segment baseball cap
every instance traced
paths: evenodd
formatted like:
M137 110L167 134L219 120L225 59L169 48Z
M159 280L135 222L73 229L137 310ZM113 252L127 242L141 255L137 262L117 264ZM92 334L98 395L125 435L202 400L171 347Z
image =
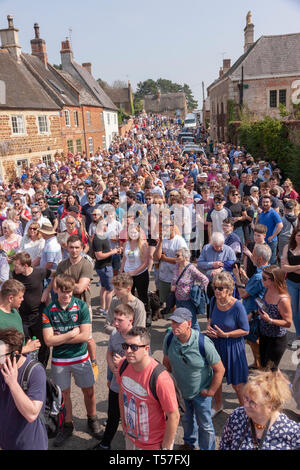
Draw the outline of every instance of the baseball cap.
M185 321L191 321L192 319L192 315L191 311L186 308L180 307L176 309L175 309L171 316L170 315L169 320L172 320L176 322L177 323L182 323Z

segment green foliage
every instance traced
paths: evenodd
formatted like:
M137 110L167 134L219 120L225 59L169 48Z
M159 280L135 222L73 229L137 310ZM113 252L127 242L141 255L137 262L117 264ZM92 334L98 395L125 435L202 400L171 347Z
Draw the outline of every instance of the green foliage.
M290 113L286 107L285 105L281 104L279 104L278 109L279 107L279 111L281 118L287 117L291 114Z
M262 159L267 157L271 160L275 159L286 176L290 177L299 191L300 187L300 147L292 143L289 139L288 129L284 122L280 120L271 118L267 116L264 120L253 122L244 118L238 130L238 136L240 144L245 146L248 152L257 160Z
M135 98L134 101L133 106L134 110L133 114L136 115L140 114L143 110L144 106L144 102L143 99Z
M118 109L118 122L119 126L123 124L123 122L128 120L129 118L130 120L130 117L124 110L120 109Z

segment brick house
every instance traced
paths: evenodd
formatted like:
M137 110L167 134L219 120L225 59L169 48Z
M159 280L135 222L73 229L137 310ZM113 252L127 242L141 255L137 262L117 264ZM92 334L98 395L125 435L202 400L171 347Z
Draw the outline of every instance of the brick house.
M25 57L21 50L18 39L18 29L14 28L12 16L8 16L8 28L0 30L1 41L0 56L0 80L3 91L0 102L0 172L2 178L10 179L16 176L23 164L35 163L39 162L41 158L45 161L52 159L55 153L63 151L60 122L60 107L55 100L50 96L37 79L30 71L27 66Z
M228 140L228 122L231 117L232 108L241 103L247 106L254 118L259 120L267 116L279 118L279 105L283 103L290 112L293 108L291 99L293 91L292 86L296 80L300 80L300 33L269 36L262 36L254 42L254 26L252 22L252 13L248 12L244 32L244 54L231 66L231 59L223 59L223 65L219 72L219 77L206 89L210 100L210 131L213 139L221 141Z
M69 40L67 40L62 42L61 55L61 60L63 76L66 77L78 88L95 103L94 109L90 110L86 109L85 114L86 118L85 127L86 132L89 152L95 151L98 147L107 149L115 136L118 135L118 112L117 108L98 83L94 78L92 74L92 67L91 63L84 63L80 65L75 62ZM101 125L102 132L99 134L98 126Z

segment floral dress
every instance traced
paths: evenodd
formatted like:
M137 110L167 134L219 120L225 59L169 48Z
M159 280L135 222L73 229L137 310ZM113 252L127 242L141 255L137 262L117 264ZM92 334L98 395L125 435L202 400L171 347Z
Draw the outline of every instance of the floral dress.
M228 419L221 438L219 449L222 450L254 450L254 444L251 431L251 427L249 425L249 420L244 407L240 407L233 411L233 412ZM261 450L293 450L300 449L300 424L289 419L285 414L281 413L268 431L262 445Z

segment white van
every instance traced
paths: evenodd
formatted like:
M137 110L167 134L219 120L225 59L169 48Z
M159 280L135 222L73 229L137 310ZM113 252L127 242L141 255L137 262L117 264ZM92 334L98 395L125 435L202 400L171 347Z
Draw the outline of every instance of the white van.
M184 128L196 129L197 125L196 119L196 115L192 113L188 114L187 113L184 123Z

